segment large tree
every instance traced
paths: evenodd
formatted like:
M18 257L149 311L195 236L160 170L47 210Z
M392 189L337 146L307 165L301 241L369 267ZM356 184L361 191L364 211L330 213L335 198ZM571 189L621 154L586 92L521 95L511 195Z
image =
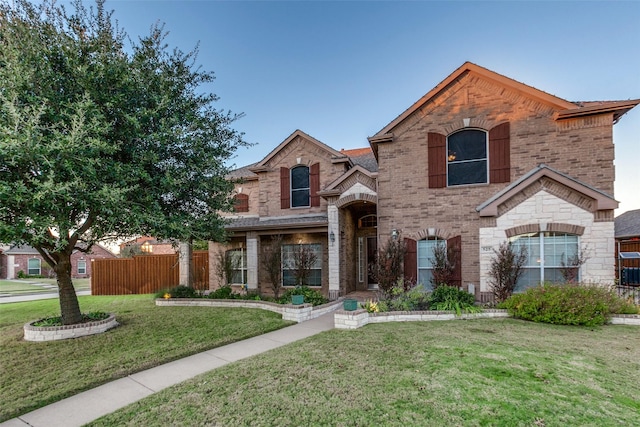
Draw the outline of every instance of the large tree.
M188 52L167 48L163 26L152 26L149 35L132 42L117 26L101 0L88 9L78 0L68 10L48 0L38 6L22 0L0 4L0 242L32 245L57 273L61 313L64 325L81 322L82 316L72 283L70 256L74 250L87 251L98 241L140 234L183 240L223 240L223 221L218 212L232 210L232 184L224 178L229 170L226 164L239 146L245 145L242 135L230 126L239 116L214 108L215 95L206 91L215 77L195 64L198 49Z

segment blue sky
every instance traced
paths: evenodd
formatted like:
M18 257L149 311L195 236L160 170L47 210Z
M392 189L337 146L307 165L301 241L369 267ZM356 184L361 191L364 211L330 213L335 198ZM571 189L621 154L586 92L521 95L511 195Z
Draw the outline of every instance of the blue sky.
M382 128L467 60L570 101L640 99L640 1L495 2L375 1L202 1L108 0L106 6L132 38L149 33L150 24L165 22L170 46L190 50L200 41L199 65L216 74L216 82L206 89L221 97L217 107L246 115L234 124L254 146L239 151L233 163L240 166L258 161L298 128L336 149L368 146L367 138ZM616 151L616 197L621 203L617 213L640 208L640 106L625 115L614 128Z

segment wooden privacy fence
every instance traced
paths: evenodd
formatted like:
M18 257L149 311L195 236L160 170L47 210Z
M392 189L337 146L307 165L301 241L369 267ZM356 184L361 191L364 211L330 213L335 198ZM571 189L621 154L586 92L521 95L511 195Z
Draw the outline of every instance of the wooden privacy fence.
M92 264L91 287L92 295L116 295L153 293L163 289L170 288L179 285L180 261L177 254L170 254L166 255L142 255L121 259L94 259ZM203 290L208 289L208 251L193 251L193 264L194 288Z

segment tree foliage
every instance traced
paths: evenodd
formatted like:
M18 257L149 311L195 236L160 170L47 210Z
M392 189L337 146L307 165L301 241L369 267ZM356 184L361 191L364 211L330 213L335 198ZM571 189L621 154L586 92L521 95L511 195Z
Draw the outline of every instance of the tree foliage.
M49 0L36 6L24 0L15 0L12 4L0 3L0 232L0 242L33 245L57 273L63 323L78 323L81 318L76 296L70 278L70 255L74 250L89 251L96 241L135 235L145 235L183 240L220 240L224 238L223 221L218 212L232 210L231 185L225 178L229 168L224 164L243 143L242 135L230 127L239 116L213 108L217 95L202 91L215 77L196 66L197 49L189 52L167 48L163 26L153 26L149 35L132 42L112 21L112 13L104 9L104 0L96 0L96 6L88 9L79 1L74 1L71 12Z
M436 244L433 248L433 258L431 283L434 290L441 286L455 286L455 273L457 265L456 265L460 248L452 245L447 245L443 242Z
M369 266L369 271L381 290L387 295L390 295L393 289L397 284L401 284L404 290L407 291L410 284L404 282L404 271L403 264L406 251L406 245L400 234L396 236L390 237L387 241L377 253L375 262Z

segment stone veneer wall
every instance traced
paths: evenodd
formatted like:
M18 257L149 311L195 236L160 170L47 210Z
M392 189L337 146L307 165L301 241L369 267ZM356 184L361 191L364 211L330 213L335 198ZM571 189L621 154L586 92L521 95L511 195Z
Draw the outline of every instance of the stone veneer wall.
M547 231L547 224L554 223L560 223L572 226L584 227L584 233L579 237L580 248L587 253L588 259L581 269L581 281L608 284L613 283L615 273L614 222L594 222L594 214L565 201L545 191L540 191L496 219L496 226L480 228L480 265L481 271L480 288L481 292L489 292L488 278L488 271L491 260L494 256L493 249L497 249L501 243L507 240L507 230L517 227L524 229L531 225L537 226L540 231Z

